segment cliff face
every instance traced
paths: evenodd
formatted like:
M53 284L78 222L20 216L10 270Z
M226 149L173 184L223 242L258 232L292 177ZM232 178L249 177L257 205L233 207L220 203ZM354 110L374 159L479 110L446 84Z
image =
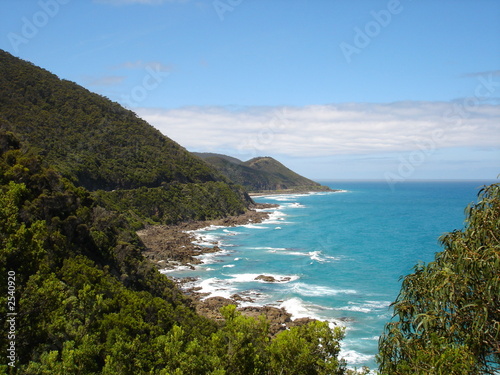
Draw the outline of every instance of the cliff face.
M302 191L315 191L330 190L329 188L302 176L294 172L276 160L270 157L257 157L244 162L234 158L224 155L196 153L194 154L200 157L220 171L220 172L233 181L244 186L250 192Z
M234 184L219 172L158 131L131 111L72 82L60 79L49 72L0 50L0 130L13 132L24 146L43 157L46 162L75 184L94 192L100 203L114 209L132 211L136 219L156 223L173 223L182 221L212 219L242 213L252 202L242 188ZM155 200L154 208L145 206Z

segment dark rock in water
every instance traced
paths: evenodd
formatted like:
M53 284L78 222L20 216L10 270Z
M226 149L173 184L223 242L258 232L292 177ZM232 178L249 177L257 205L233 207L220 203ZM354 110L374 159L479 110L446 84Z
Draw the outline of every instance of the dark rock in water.
M265 275L259 275L253 280L261 280L267 282L277 282L277 281L273 276Z
M179 284L184 284L188 283L195 282L199 279L195 277L184 277L180 278L171 278Z
M282 277L278 279L275 278L275 277L268 275L264 275L262 274L258 276L253 280L260 280L266 282L287 282L291 280L291 277L285 276L287 277Z
M204 253L213 253L221 251L220 247L216 245L211 248L206 248L199 250L202 251Z
M341 317L337 319L344 322L351 322L355 321L355 319L351 317Z

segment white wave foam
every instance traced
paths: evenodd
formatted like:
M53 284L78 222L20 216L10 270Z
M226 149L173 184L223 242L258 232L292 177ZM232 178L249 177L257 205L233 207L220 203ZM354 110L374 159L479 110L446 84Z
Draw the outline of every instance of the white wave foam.
M309 254L307 253L295 251L285 251L280 253L287 255L300 256L308 256Z
M291 251L286 248L269 248L267 252L273 253L280 252L280 254L296 256L303 256L308 257L312 260L321 263L329 263L339 260L339 258L331 256L325 255L320 251L305 252L295 251ZM261 249L266 249L265 247Z
M373 337L360 338L360 340L378 341L380 338L380 336L371 336Z
M222 242L220 241L219 236L213 234L209 234L204 232L194 231L186 231L186 233L190 233L194 236L194 240L192 242L193 244L201 246L210 247L215 246L213 245L221 246Z
M232 274L227 276L232 277L231 281L241 283L258 281L257 282L265 283L282 284L291 282L300 278L296 275L282 275L266 273L261 274L255 273L246 273L244 274ZM261 280L255 280L259 275L271 276L277 281L272 282L268 282Z
M233 231L235 230L224 229L223 232L230 236L232 236L236 235L241 234L241 232Z
M285 202L294 200L299 197L305 196L307 194L276 194L274 195L270 195L260 196L257 198L263 198L280 202Z
M337 289L331 288L324 286L315 285L303 283L295 283L289 288L294 292L303 296L333 296L341 294L356 294L357 292L356 290L348 289Z
M288 313L292 314L292 321L299 318L303 318L307 317L315 319L320 319L318 315L314 312L311 305L307 305L303 300L297 297L295 297L283 301L279 307L285 309Z
M267 229L267 227L265 226L253 224L245 224L241 226L243 227L253 229Z
M287 202L291 200L293 200L294 197L288 196L278 196L274 198L269 198L267 199L272 199L276 201L283 202Z
M231 253L226 250L222 249L222 250L212 253L207 253L195 256L193 257L199 259L202 263L203 264L209 264L220 263L221 261L219 258L222 256L226 256Z
M229 264L227 265L223 265L223 268L232 268L236 266L233 264Z
M376 355L368 355L360 353L354 350L341 349L339 356L340 358L344 358L348 364L352 365L353 364L361 364L374 359Z
M339 258L331 256L325 255L321 252L323 251L311 251L313 252L308 252L308 254L310 257L310 259L321 263L330 263L332 259L333 260L339 260Z
M189 266L181 265L179 266L174 267L176 268L168 269L160 269L159 272L163 274L165 274L178 271L184 271L191 270L193 269Z
M237 294L245 298L251 298L252 301L242 301L238 304L241 306L261 306L268 302L270 297L266 294L259 290L252 289L246 290L242 290L235 287L236 279L222 279L214 277L204 280L199 280L185 284L184 288L188 289L194 287L200 287L199 293L208 294L208 295L202 298L204 299L217 296L230 299L232 295Z
M284 251L289 249L286 248L283 248L269 247L253 247L250 249L261 250L268 250L268 252Z
M195 285L201 288L199 291L201 293L205 293L209 294L208 296L203 298L204 299L217 296L225 298L230 298L236 291L227 280L220 279L215 277L211 278L201 281Z
M263 221L262 220L262 224L282 224L289 223L285 221L285 216L289 216L281 211L277 210L272 212L271 212L268 218Z
M211 231L223 228L225 228L225 226L211 225L197 230L194 231Z
M345 193L350 192L347 190L340 189L338 190L333 191L319 192L310 192L309 195L314 195L321 196L334 194L341 193Z
M239 234L239 232L233 231L228 230L225 226L220 226L212 225L200 229L194 230L184 231L184 233L190 234L194 236L193 244L201 246L210 247L215 245L219 246L223 246L223 243L220 238L222 236L226 236ZM226 228L223 230L224 234L220 233L215 234L213 233L208 233L222 228ZM225 246L231 246L230 244Z
M347 311L353 311L358 312L369 313L376 310L388 309L391 302L387 301L365 301L364 303L354 302L348 302L348 306L339 307L338 310Z
M331 329L340 326L344 326L344 322L336 319L330 318L325 318L324 314L324 310L329 310L329 308L322 306L305 302L305 301L298 297L295 297L284 300L279 306L280 308L284 308L287 312L291 314L291 319L295 320L299 318L308 318L315 319L323 321L327 321Z

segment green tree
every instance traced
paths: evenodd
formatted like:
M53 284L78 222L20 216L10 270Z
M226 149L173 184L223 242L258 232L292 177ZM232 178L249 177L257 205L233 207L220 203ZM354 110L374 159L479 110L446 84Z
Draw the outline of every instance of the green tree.
M269 374L277 374L290 375L299 374L308 375L345 374L345 367L343 361L338 361L338 356L340 349L340 341L344 336L344 330L337 326L332 331L327 322L314 321L304 326L293 327L289 330L281 332L271 343L269 347L270 360L269 367Z
M45 224L41 221L37 221L29 225L20 222L19 217L20 207L28 190L23 183L19 184L11 181L7 186L0 187L0 269L2 275L6 275L8 270L16 273L17 283L19 285L26 281L28 275L39 267L40 259L45 255L44 246L45 237L47 236ZM7 283L5 281L0 290L4 288ZM2 296L6 296L5 292ZM6 268L8 264L9 269Z
M243 316L236 310L236 306L232 305L221 307L221 312L225 320L225 324L212 338L215 347L218 343L223 352L218 353L222 357L228 374L263 374L267 358L265 349L268 342L269 325L265 318L261 316L257 319L250 317Z
M384 335L380 338L378 359L382 374L488 374L498 373L500 364L500 184L494 184L480 190L478 202L469 206L466 211L467 215L465 228L445 235L440 238L444 251L437 253L434 261L426 265L417 265L414 272L404 278L400 294L393 304L395 320L386 325Z

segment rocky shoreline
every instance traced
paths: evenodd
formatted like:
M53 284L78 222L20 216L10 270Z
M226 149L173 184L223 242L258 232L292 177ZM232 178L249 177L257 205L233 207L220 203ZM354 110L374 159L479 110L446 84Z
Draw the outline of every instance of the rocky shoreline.
M180 266L184 266L194 268L193 266L202 262L194 257L204 254L218 252L220 249L215 242L213 247L202 246L194 244L195 238L194 234L189 232L207 227L214 226L219 226L232 227L252 223L259 223L269 218L269 212L259 210L278 207L278 205L268 204L254 204L254 207L241 215L220 219L205 221L196 221L178 224L179 225L160 225L150 226L137 232L138 235L146 247L146 251L142 254L160 269L175 269Z
M183 266L194 269L194 265L202 263L197 257L203 254L217 252L221 250L215 242L212 247L196 245L192 242L196 239L192 231L211 226L224 226L231 227L253 223L259 223L269 218L270 212L260 210L278 207L278 205L270 204L255 204L254 208L241 215L207 221L188 222L177 225L165 225L151 226L136 232L146 247L146 251L142 254L160 269L172 270ZM241 302L253 302L251 298L234 294L231 298L215 297L210 297L206 294L200 293L198 288L186 288L186 283L193 282L194 278L171 278L184 292L186 296L192 300L196 310L199 314L218 321L223 320L219 309L225 305L232 304L238 306L238 310L244 315L256 317L263 314L270 323L270 333L274 335L281 331L294 326L305 324L314 319L306 318L292 319L292 315L282 308L271 306L251 306L241 307ZM275 280L272 275L259 275L256 279L266 282L277 282L282 280Z

